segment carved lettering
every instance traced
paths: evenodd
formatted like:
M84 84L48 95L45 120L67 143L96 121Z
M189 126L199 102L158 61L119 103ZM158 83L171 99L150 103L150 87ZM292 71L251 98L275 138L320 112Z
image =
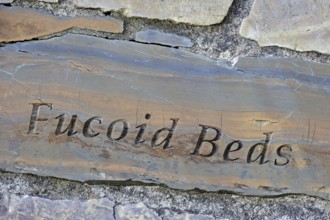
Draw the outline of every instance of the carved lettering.
M292 151L291 145L285 144L283 145L281 145L277 150L277 152L276 150L278 156L285 159L285 162L279 163L276 158L275 161L275 165L278 166L284 166L288 164L290 160L289 160L291 156L289 154L285 153L284 153L281 151L285 148L289 150L291 153Z
M240 159L238 158L233 159L229 158L229 153L239 151L243 146L242 142L238 140L237 140L235 141L234 141L228 144L226 148L225 149L224 153L223 158L225 161L234 161ZM235 143L237 146L237 148L232 150L231 151L232 145L233 147Z
M63 134L67 132L67 135L70 136L71 136L77 133L77 131L74 131L76 122L77 120L77 115L72 115L72 117L69 124L65 130L61 131L65 120L65 114L62 114L58 116L54 119L58 119L59 120L57 126L56 130L55 131L55 135L59 135Z
M139 144L145 142L145 140L141 140L143 136L146 129L147 125L145 122L144 124L142 124L136 127L136 128L140 128L135 140L135 144ZM152 117L151 116L149 113L145 115L145 119L148 120Z
M247 163L251 163L257 161L260 157L259 164L261 165L269 162L269 160L266 160L265 162L266 152L267 154L268 145L270 141L272 136L272 132L268 132L266 133L262 133L266 135L266 138L264 143L261 142L254 145L249 149L247 157ZM258 146L261 146L262 148L262 152L254 159L252 159L252 156L254 152Z
M200 135L198 140L194 151L192 154L193 155L197 155L205 157L210 157L217 153L217 152L219 148L217 143L214 142L218 140L221 138L221 129L216 128L216 127L205 125L200 124L199 126L203 127L202 128ZM212 149L210 153L208 154L200 154L199 152L202 146L203 142L207 142L211 144L212 145ZM213 139L207 140L205 139L207 132L208 129L213 129L216 133L215 137Z
M52 103L31 103L33 107L32 108L32 112L31 114L29 126L27 134L32 134L30 133L39 134L37 133L36 132L36 127L37 121L46 121L49 119L45 118L40 118L38 117L39 113L39 110L41 106L45 106L49 107L50 110L52 110Z
M90 130L94 131L93 130L91 127L91 122L95 120L99 122L100 125L102 123L102 119L98 116L95 116L89 119L84 123L83 130L83 135L86 137L95 137L99 135L101 133L97 132L99 133L90 133L89 129Z
M195 155L205 157L213 157L219 150L219 145L218 141L222 138L222 130L216 127L202 124L199 124L201 131L194 149L191 155ZM266 157L269 150L273 132L262 133L266 135L265 140L252 145L248 150L246 161L249 164L253 163L257 161L260 166L269 162ZM160 146L165 150L172 148L171 143L180 118L169 118L172 122L171 127L164 127L158 130L152 135L151 142L151 147L154 148ZM128 134L130 126L128 122L124 119L119 119L110 123L106 132L106 137L111 141L119 141L125 138ZM78 117L77 115L72 115L69 123L65 129L64 128L65 119L66 117L64 113L54 118L58 120L55 135L61 135L67 133L68 136L72 136L78 132L75 128L77 123ZM36 134L36 125L38 121L46 121L51 119L39 117L39 111L41 106L46 106L52 111L52 103L33 103L32 111L30 119L29 128L27 134ZM290 144L285 144L278 147L276 151L277 159L273 160L275 166L285 166L290 163L291 155L287 152L292 152L292 148ZM226 145L223 154L223 161L235 161L240 159L239 155L234 157L232 153L240 151L243 147L243 142L239 140L235 140ZM92 126L93 123L102 124L102 120L101 116L94 116L85 121L82 128L83 137L92 138L100 135L102 133L94 130ZM135 138L133 141L135 145L147 142L144 138L148 123L143 123L135 127L138 131ZM150 120L152 115L148 113L145 116L145 120ZM119 128L115 128L120 124Z
M119 119L114 121L109 125L109 126L107 130L107 135L108 139L112 141L115 140L117 141L122 139L126 136L128 132L129 126L128 122L124 119ZM123 128L121 133L119 137L118 138L114 138L112 137L112 133L116 125L116 124L121 123L119 122L123 123Z
M172 147L171 145L170 147L170 142L173 136L174 131L178 123L179 119L180 118L173 118L169 119L172 120L172 124L171 128L167 128L167 127L159 129L160 130L156 131L152 138L151 142L151 146L154 147L162 145L164 143L163 149L167 149ZM165 132L163 131L168 131L167 137L160 143L156 143L158 139L160 133Z

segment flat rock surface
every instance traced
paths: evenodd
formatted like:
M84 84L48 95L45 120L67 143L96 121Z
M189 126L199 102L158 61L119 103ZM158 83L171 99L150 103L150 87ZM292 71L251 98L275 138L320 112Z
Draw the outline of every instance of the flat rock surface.
M166 33L155 30L146 30L144 31L140 31L135 34L135 41L147 43L158 44L170 46L175 47L191 47L194 45L193 44L190 39L185 37L179 36L175 34Z
M164 20L169 20L197 25L208 25L220 23L226 15L230 6L231 6L233 0L205 0L202 2L199 0L182 0L178 1L174 0L169 0L165 1L159 0L155 0L151 1L147 0L72 0L78 7L89 8L99 8L105 11L118 11L123 12L125 16L132 17L141 17Z
M14 1L12 0L0 0L0 3L5 3L3 4L8 3L12 3Z
M312 1L308 0L283 0L273 1L255 0L249 16L243 20L240 31L240 34L244 37L256 40L260 46L277 46L284 47L299 51L315 51L327 54L330 54L330 16L330 2L327 0Z
M5 195L0 205L0 219L60 219L107 219L111 220L114 219L114 203L107 199L92 199L84 201L76 200L51 200L38 197L30 196L26 195L26 196Z
M54 3L58 3L58 0L40 0L38 1L45 2Z
M52 34L66 30L75 27L83 29L88 29L107 32L118 33L123 32L123 21L109 17L74 17L57 17L32 9L27 9L15 7L0 7L0 22L1 26L0 33L0 42L7 42L29 40L35 38Z
M329 164L329 126L330 115L328 111L329 95L329 66L298 62L294 60L286 61L268 59L262 62L257 58L240 59L233 68L221 61L216 61L178 49L123 41L114 41L70 34L62 37L33 42L17 43L0 48L0 84L4 91L0 99L1 106L0 113L0 168L10 171L48 175L82 181L93 180L116 181L130 180L151 183L163 183L171 187L181 189L200 189L208 191L228 190L250 195L277 195L291 193L303 193L329 199L330 189ZM316 80L305 81L312 76Z
M115 215L116 219L119 220L128 220L137 219L135 220L142 219L148 219L161 220L161 219L155 211L145 206L146 205L142 203L138 203L136 204L131 204L116 206Z

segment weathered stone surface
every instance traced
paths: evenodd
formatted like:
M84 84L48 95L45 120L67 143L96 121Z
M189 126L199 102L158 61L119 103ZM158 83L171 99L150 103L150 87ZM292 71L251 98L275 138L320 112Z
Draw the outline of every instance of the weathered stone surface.
M0 48L0 84L4 91L0 99L1 106L0 115L0 167L5 170L49 175L82 181L91 180L129 180L162 183L174 188L187 189L197 188L209 191L228 190L251 195L275 195L291 193L304 193L329 199L330 190L329 163L329 121L328 104L330 100L329 91L329 66L305 63L306 68L294 59L284 62L252 59L247 62L239 60L233 68L220 61L216 61L177 49L122 41L114 41L70 34L63 37L34 42L18 43ZM266 70L254 73L257 68ZM66 130L71 121L72 127ZM128 129L122 129L125 123Z
M40 0L38 1L45 2L54 3L58 3L58 0Z
M31 9L26 9L15 7L0 7L0 42L23 41L63 31L75 27L85 29L89 29L108 32L119 33L123 32L123 22L117 19L106 17L108 18L96 17L89 18L79 17L74 18L72 17L59 17L53 16Z
M193 44L189 38L184 37L173 34L161 32L156 30L144 30L146 31L141 31L136 33L135 37L135 41L147 43L166 45L174 47L191 47L194 45Z
M14 1L12 0L0 0L0 3L4 3L4 4L8 3L12 3Z
M208 25L220 23L226 15L228 10L231 5L233 0L205 0L202 2L198 0L180 0L182 1L170 0L165 1L159 0L154 0L152 1L146 0L79 0L72 0L77 6L87 8L99 8L105 11L121 11L125 16L132 17L144 17L154 19L169 20L197 25Z
M155 211L145 206L145 204L141 203L136 203L138 204L119 205L115 207L115 216L117 220L131 220L148 219L161 220L161 219Z
M114 202L107 199L91 199L86 201L74 200L51 200L38 197L28 196L20 196L10 195L12 196L4 195L8 198L2 200L3 204L0 204L2 208L0 211L0 219L110 219L108 220L114 219L114 214L113 210L114 206Z
M257 41L260 46L272 46L274 45L288 48L300 51L317 51L323 53L330 54L330 20L329 16L330 12L330 1L326 0L313 1L307 0L283 0L273 1L255 0L252 9L248 18L244 19L241 26L240 33L243 36Z
M214 220L216 219L212 216L208 215L203 215L197 214L197 215L185 213L183 214L179 214L174 216L162 218L165 220Z
M204 192L175 190L160 186L137 185L105 184L88 184L64 180L55 178L32 175L11 173L2 173L0 175L0 216L8 210L8 202L10 197L5 196L9 193L23 195L32 194L53 200L66 200L75 198L79 198L85 200L91 198L107 198L111 201L115 202L115 205L134 204L142 202L149 208L155 210L163 220L171 219L182 216L191 216L192 213L199 217L203 215L213 217L216 219L231 219L235 220L248 219L262 220L269 219L330 219L330 201L325 200L315 197L300 195L289 195L267 198L268 197L245 196L219 192Z

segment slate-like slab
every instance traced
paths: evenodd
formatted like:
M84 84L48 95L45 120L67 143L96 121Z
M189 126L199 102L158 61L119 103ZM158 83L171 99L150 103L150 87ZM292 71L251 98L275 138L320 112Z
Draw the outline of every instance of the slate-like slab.
M59 32L75 27L83 29L88 29L107 32L118 33L123 33L123 21L114 18L108 17L58 17L47 14L34 9L30 9L15 7L0 7L0 22L1 26L0 31L0 42L8 42L29 40L35 38L40 37Z
M68 34L62 37L33 42L16 43L0 48L0 86L2 93L0 100L0 168L9 171L48 175L82 181L96 180L109 181L124 181L128 180L165 184L173 188L184 189L198 188L209 191L228 190L249 195L277 195L291 193L301 193L318 196L329 199L330 189L329 167L330 163L329 132L330 126L329 65L290 60L249 58L239 59L234 68L220 60L216 61L178 49L118 40L114 41L85 36Z
M175 34L161 32L156 30L146 30L144 31L140 31L135 34L135 41L146 43L148 43L164 45L175 47L191 47L194 45L193 44L190 39L185 37L179 36Z
M73 0L73 3L79 7L86 8L98 8L107 11L121 11L125 16L132 17L143 17L152 19L167 20L171 20L177 22L187 23L195 25L208 25L220 23L226 15L233 1L234 0L205 0L202 2L199 0L165 0L167 1L159 0L84 0Z
M255 0L249 16L243 20L240 31L240 34L244 37L256 40L260 46L277 46L284 47L299 51L315 51L327 54L330 54L330 20L329 16L330 12L330 0L324 0L315 1L305 0L281 0L273 1Z

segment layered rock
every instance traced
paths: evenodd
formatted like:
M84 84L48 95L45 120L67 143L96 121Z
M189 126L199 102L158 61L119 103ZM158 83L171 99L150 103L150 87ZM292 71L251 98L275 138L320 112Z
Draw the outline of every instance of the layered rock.
M144 31L140 31L135 34L135 41L146 43L157 44L169 46L174 47L191 47L194 45L193 44L190 39L185 37L179 36L175 34L166 33L155 30L146 30Z
M0 21L1 25L0 34L0 42L24 41L48 35L67 30L74 27L85 29L115 33L119 33L123 32L123 21L109 17L105 18L106 17L58 17L43 13L37 10L14 7L0 7Z
M130 180L151 183L162 183L174 188L185 189L197 188L209 191L228 190L250 195L277 195L291 193L304 193L329 199L329 144L329 122L328 105L330 101L329 90L329 66L291 60L248 58L241 59L232 67L221 61L216 61L178 49L117 40L113 41L92 37L69 34L65 36L47 40L12 44L0 48L0 84L4 91L1 97L0 138L0 167L8 171L33 173L83 181L91 180L118 181Z

